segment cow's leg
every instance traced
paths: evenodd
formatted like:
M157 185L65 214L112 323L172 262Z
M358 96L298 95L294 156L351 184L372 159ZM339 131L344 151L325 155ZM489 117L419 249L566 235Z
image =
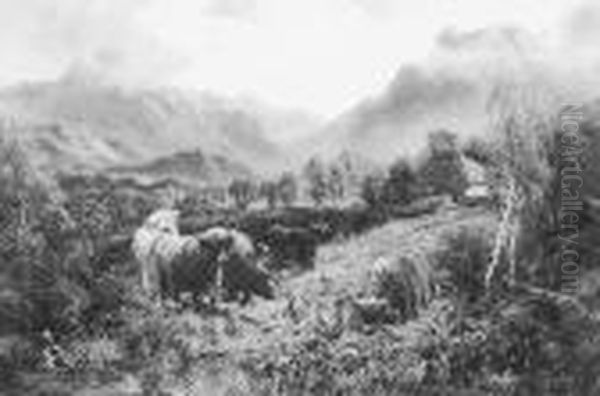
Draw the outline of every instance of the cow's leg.
M162 291L161 278L159 271L159 265L156 258L153 258L148 261L143 269L142 274L142 283L144 291L149 299L156 304L160 304L160 300L162 295Z
M222 301L221 295L224 281L223 280L224 275L223 274L223 270L222 263L218 262L216 267L216 271L214 283L210 289L209 296L209 304L214 306Z
M240 305L244 306L248 304L251 298L251 293L247 290L245 289L241 291L242 296L240 301Z
M178 294L175 288L174 281L172 275L170 271L163 268L159 271L160 287L160 293L163 303L167 302L170 298L173 302L178 303Z
M217 303L221 302L222 298L224 282L223 265L222 263L219 263L217 267L216 287L215 294L216 301Z

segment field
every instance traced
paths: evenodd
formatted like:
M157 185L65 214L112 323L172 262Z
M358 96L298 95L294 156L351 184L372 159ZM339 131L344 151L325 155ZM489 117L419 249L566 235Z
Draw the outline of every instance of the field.
M137 394L154 382L167 395L289 394L294 391L294 380L286 378L289 384L276 384L275 372L290 374L288 367L307 345L324 343L336 362L349 367L365 359L372 360L370 364L385 364L374 345L385 346L388 352L397 354L396 363L405 365L404 382L417 384L424 374L424 361L418 354L420 343L427 341L429 328L420 319L399 324L382 324L359 328L352 325L351 299L369 295L369 270L379 257L424 253L432 263L436 252L445 248L440 242L444 234L463 226L494 225L494 217L483 209L449 208L430 215L394 221L364 234L336 240L319 247L315 271L282 275L277 299L271 302L255 298L249 306L228 305L222 313L198 315L190 311L178 312L166 310L156 311L140 319L138 331L148 331L144 336L147 342L154 336L163 338L155 341L154 352L138 347L135 355L124 353L123 346L128 340L109 337L86 341L88 347L96 344L96 368L85 370L78 374L64 374L63 383L55 375L53 381L40 383L37 389L33 383L53 377L24 376L28 394L42 394L53 386L60 392L88 395ZM375 368L356 367L354 372L345 376L349 384L341 384L342 375L328 384L310 384L311 380L304 377L302 386L325 387L322 394L329 394L326 387L340 388L361 380L360 375L375 377L381 373L374 372ZM319 353L311 354L312 358L317 358Z
M368 139L395 152L393 161L375 162L342 146L328 157L309 151L300 163L282 166L288 151L257 139L261 124L255 117L223 105L223 111L197 112L192 102L111 90L53 85L43 89L49 99L30 101L40 87L16 92L15 102L6 111L16 115L36 109L47 125L22 120L0 124L0 395L191 395L544 395L589 396L600 391L600 276L597 268L600 189L596 188L600 152L597 104L565 106L539 86L532 98L526 86L487 82L491 88L485 111L493 123L477 136L446 129L443 123L424 134L423 146L409 156L378 133ZM200 149L190 147L197 127L212 131ZM172 224L148 221L152 214L166 209ZM167 153L168 131L185 138ZM558 122L561 117L579 122L576 135ZM269 173L254 173L271 161L279 164ZM253 167L257 155L273 156L261 166ZM140 280L153 273L157 275L150 287ZM396 113L394 104L384 105L382 113ZM391 119L394 133L406 124ZM79 104L91 101L99 105L81 109ZM85 139L98 131L100 139ZM86 152L105 152L97 158ZM151 295L154 285L161 296Z

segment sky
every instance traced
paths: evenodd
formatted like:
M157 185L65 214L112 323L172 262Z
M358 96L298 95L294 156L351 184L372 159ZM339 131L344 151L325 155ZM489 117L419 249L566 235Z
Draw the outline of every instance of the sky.
M19 81L53 79L68 72L125 85L169 85L213 91L222 94L255 97L274 105L304 109L325 116L340 113L362 99L382 90L402 65L413 62L424 62L436 49L436 41L443 30L450 28L465 32L497 26L512 26L525 29L549 39L574 8L573 2L562 0L213 0L8 0L0 0L0 85L13 84ZM583 13L580 18L584 23L589 13ZM592 26L599 18L587 20Z

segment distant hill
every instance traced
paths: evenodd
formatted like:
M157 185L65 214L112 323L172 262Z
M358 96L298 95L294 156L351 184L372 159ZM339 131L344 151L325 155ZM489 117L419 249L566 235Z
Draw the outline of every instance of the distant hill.
M145 181L168 180L175 180L181 183L194 186L203 185L224 185L230 182L234 177L251 178L255 176L251 169L241 163L236 162L219 155L207 155L198 150L193 152L180 152L170 156L162 157L141 165L115 167L107 169L107 174L119 178L131 178Z
M442 127L460 132L476 130L483 127L484 115L484 107L483 92L477 83L461 76L424 70L414 66L408 66L401 69L394 79L380 95L363 101L325 127L321 134L321 149L324 153L335 154L343 150L355 151L378 162L388 162L400 155L412 155L425 145L427 132Z
M425 145L427 132L443 128L464 135L477 134L489 128L486 106L491 90L507 77L518 80L524 85L536 79L545 80L555 83L557 79L552 78L552 65L547 62L535 38L518 29L506 28L490 28L465 32L450 30L444 31L439 35L436 48L425 62L403 65L384 89L371 97L360 101L353 107L326 125L315 138L305 143L306 147L318 147L324 155L334 156L344 150L356 151L378 162L388 162L399 156L413 156Z
M200 92L171 89L137 90L105 85L82 79L67 78L54 82L23 84L0 91L0 119L5 121L4 129L15 134L36 167L48 173L64 172L102 172L106 169L127 170L156 174L168 173L172 170L183 170L184 177L192 177L191 172L202 181L211 181L229 177L234 173L264 172L279 168L286 158L276 137L291 127L285 120L305 117L292 111L279 111L256 102L227 98ZM308 122L304 126L308 128L313 126Z

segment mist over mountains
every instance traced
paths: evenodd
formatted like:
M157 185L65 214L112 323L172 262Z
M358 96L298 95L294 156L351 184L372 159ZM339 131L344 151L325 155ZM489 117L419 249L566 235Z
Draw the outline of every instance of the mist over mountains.
M515 108L496 109L502 111L520 110L527 106L542 106L549 112L557 111L563 102L587 102L598 96L600 85L595 77L600 70L600 60L596 54L589 51L589 31L582 32L578 20L584 17L579 13L574 13L560 31L559 39L543 41L549 37L531 34L527 29L512 27L493 27L471 31L444 29L438 36L435 49L425 62L402 65L386 88L379 93L361 101L340 116L330 121L320 132L320 137L313 140L320 143L319 151L324 155L331 155L342 150L355 150L378 162L389 162L400 156L408 157L415 156L425 146L428 132L439 129L448 129L463 138L478 134L493 133L488 107L497 89L513 96L508 104ZM588 23L591 13L584 18Z
M70 75L56 82L21 84L0 92L0 117L11 122L21 143L37 168L53 172L93 172L114 168L142 171L141 167L147 165L147 172L164 176L172 170L174 174L197 173L200 180L215 182L222 177L224 182L235 174L266 173L287 163L280 140L287 130L312 128L312 120L300 112L278 111L247 100L237 100L206 93L173 89L153 89L145 90L119 87L95 82L92 76ZM190 160L188 173L182 168L182 161ZM218 168L219 172L209 175L211 168ZM165 165L176 161L178 166ZM198 169L201 164L207 167L203 170Z
M600 87L594 77L600 69L600 62L590 43L590 35L600 18L595 6L589 11L580 9L569 17L551 40L518 27L494 27L465 31L453 28L442 30L429 57L421 62L399 63L397 72L380 92L359 100L340 115L325 119L302 110L273 107L256 98L227 96L218 93L171 87L137 84L130 85L107 81L106 76L82 63L75 64L59 79L18 84L0 90L0 118L13 120L20 140L37 168L50 172L101 172L108 169L120 174L139 173L159 178L175 176L190 180L197 176L200 183L225 183L237 175L276 175L285 170L298 170L314 154L335 158L342 153L352 153L383 165L398 157L414 155L424 148L428 131L444 128L463 136L481 133L489 128L486 106L492 90L510 79L521 86L543 87L559 97L583 102L596 95Z

